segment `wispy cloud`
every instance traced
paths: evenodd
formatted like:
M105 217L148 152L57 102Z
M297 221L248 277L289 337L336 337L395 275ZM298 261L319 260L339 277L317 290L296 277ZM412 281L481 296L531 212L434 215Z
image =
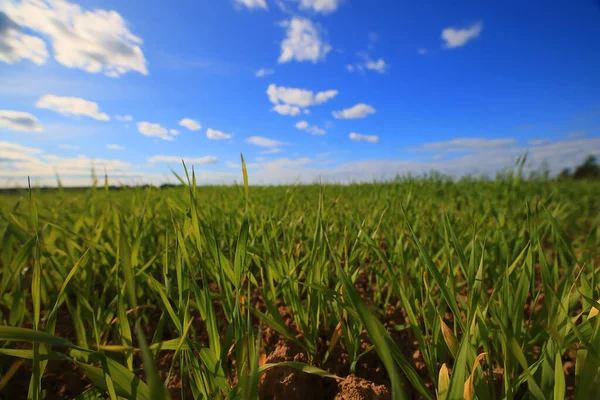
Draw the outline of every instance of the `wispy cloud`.
M191 157L170 156L164 155L156 155L148 158L147 161L149 163L179 163L179 164L183 161L188 164L214 164L218 162L218 158L215 156Z
M80 147L76 145L66 144L59 144L59 146L58 147L62 149L73 150L78 150Z
M43 129L38 119L32 114L25 112L10 110L0 110L0 126L14 131L29 132L42 132Z
M215 140L220 140L229 139L233 136L230 134L228 134L221 131L209 128L206 131L206 135L208 139Z
M261 68L255 72L255 76L258 77L265 77L274 73L274 71L273 69L265 68Z
M275 148L284 145L281 141L264 137L258 136L252 136L246 139L247 143L255 145L261 147Z
M308 124L308 122L303 120L296 123L295 126L296 129L303 130L313 135L325 135L327 132L323 129L316 126L312 126Z
M359 119L364 118L371 114L374 114L376 111L373 107L367 104L363 103L359 103L349 108L338 111L333 111L332 114L336 119Z
M137 123L137 128L139 132L146 136L151 137L157 137L164 140L170 141L174 140L174 136L173 132L164 127L157 123L152 123L144 121Z
M513 138L492 139L480 138L456 138L451 140L425 143L412 149L414 151L429 151L452 152L466 152L483 148L504 148L515 144L518 142Z
M189 130L193 131L197 131L201 129L201 124L195 120L188 118L183 118L183 119L179 121L179 125L188 129Z
M375 135L368 135L351 132L349 135L350 140L355 141L365 141L371 143L378 143L379 141L379 137Z
M97 103L95 102L76 97L59 96L48 94L41 97L35 104L36 108L47 109L68 116L84 116L102 121L109 121L110 117L105 113L101 112Z
M442 32L441 37L445 42L444 47L450 49L461 47L467 44L468 42L478 38L483 29L483 24L480 22L478 22L467 28L455 28L451 27L445 28Z
M243 6L247 8L248 9L259 9L266 10L268 9L267 5L266 0L234 0L235 3L238 7Z
M317 12L324 14L328 14L334 12L338 7L341 1L339 0L301 0L300 7L302 9L310 9Z
M125 150L125 147L115 144L107 144L106 147L107 149L116 150Z

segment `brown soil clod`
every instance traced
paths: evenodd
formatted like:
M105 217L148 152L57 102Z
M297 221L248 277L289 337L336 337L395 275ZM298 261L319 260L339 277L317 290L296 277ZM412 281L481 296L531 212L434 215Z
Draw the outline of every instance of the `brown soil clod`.
M350 375L338 385L338 391L335 400L391 400L391 394L388 388L383 385L377 385L372 382L365 380L354 375Z
M337 384L334 379L328 379L307 373L288 367L275 367L266 371L261 377L259 385L259 398L265 400L302 400L306 399L317 400L327 400L332 399L335 395ZM286 361L307 362L306 355L299 350L292 342L286 342L278 347L266 358L266 363L277 363Z

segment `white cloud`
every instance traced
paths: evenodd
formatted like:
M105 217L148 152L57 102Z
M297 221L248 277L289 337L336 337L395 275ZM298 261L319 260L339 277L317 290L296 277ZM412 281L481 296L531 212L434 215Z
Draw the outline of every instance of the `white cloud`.
M375 113L376 111L372 106L363 103L359 103L350 108L339 111L333 111L332 114L336 119L357 119L364 118L369 115Z
M424 48L419 48L417 51L419 55L424 55L428 53L428 49Z
M296 129L303 130L313 135L322 135L327 134L325 130L316 126L310 126L307 121L300 121L295 124Z
M355 68L355 66L351 64L347 64L346 67L346 69L350 72L354 72Z
M274 84L270 84L266 92L270 101L274 106L272 110L284 115L296 116L302 112L307 113L307 107L324 103L332 99L337 96L338 91L332 89L315 93L309 90L303 89L278 86Z
M30 148L14 143L0 141L0 166L4 167L8 163L20 161L26 162L36 158L35 154L42 153L42 150L35 148Z
M390 179L408 174L419 175L435 170L453 177L458 177L470 174L491 176L507 167L513 167L517 157L526 151L528 147L517 144L509 147L486 147L477 149L472 153L455 157L429 158L421 161L374 159L339 163L333 162L327 164L307 158L282 158L260 163L256 169L249 174L250 184L277 184L327 182L346 183ZM57 168L64 186L90 185L90 169L94 164L99 172L107 167L110 183L144 184L177 183L173 176L141 171L140 166L117 160L95 159L84 156L66 158L45 154L42 150L0 141L0 187L26 187L28 175L32 177L32 184L56 186L53 167ZM580 164L588 154L600 157L600 137L555 141L530 148L524 172L528 173L539 166L543 161L547 161L553 174L564 168L572 168ZM196 175L198 184L230 184L241 179L241 172L222 172L198 169ZM180 157L160 156L155 160L170 160L181 170Z
M248 8L249 9L254 9L258 8L262 9L267 10L267 7L266 0L234 0L235 3L240 6L244 6Z
M209 128L206 131L206 135L208 139L216 140L220 140L229 139L233 136L230 134L228 134L221 131Z
M252 136L248 138L247 137L246 142L257 146L262 147L274 148L283 145L283 143L277 140L273 139L271 139L259 136Z
M185 118L179 121L179 125L184 127L192 131L196 131L201 129L201 125L196 121L192 119L188 118Z
M90 73L102 72L107 76L116 77L131 71L136 71L145 75L148 74L147 63L140 46L142 39L130 32L124 19L117 11L97 9L92 11L82 9L79 5L62 0L24 0L19 3L7 2L4 6L5 14L16 23L47 38L52 45L55 60L66 67L82 69ZM30 38L32 50L42 57L40 42L33 43Z
M0 61L10 64L16 63L23 59L28 59L36 64L41 65L46 63L49 54L46 47L46 43L41 39L37 37L22 33L21 27L10 18L4 12L0 11Z
M335 11L339 4L339 0L302 0L299 8L307 9L311 9L315 11L320 13L327 14Z
M115 115L115 118L117 121L128 122L133 120L133 117L130 115Z
M10 110L0 110L0 127L1 127L16 131L31 132L41 132L43 129L39 121L35 116L30 113Z
M139 132L146 136L152 137L156 137L160 138L164 140L170 141L174 140L174 134L170 133L168 129L161 126L160 124L147 122L137 122L137 128Z
M526 142L530 145L536 146L543 145L550 143L551 141L547 139L531 139Z
M307 121L300 121L296 123L295 126L298 129L306 129L309 125Z
M62 157L50 154L45 154L41 149L31 148L8 142L0 142L0 166L0 185L7 186L16 186L4 179L25 178L16 182L26 183L26 177L31 176L33 180L41 178L50 178L51 181L45 180L46 184L55 185L55 173L62 178L66 177L85 177L85 184L90 184L90 174L92 167L105 170L113 177L139 177L147 174L137 171L131 164L119 160L92 158L82 155L75 157Z
M478 22L473 25L467 28L458 29L454 28L445 28L442 32L441 36L445 43L445 48L454 48L461 47L465 45L470 41L478 37L483 29L483 24L480 22Z
M266 68L262 68L258 70L257 70L255 74L256 77L264 77L270 75L271 75L275 72L274 71L273 69Z
M125 147L115 144L108 144L107 143L106 148L113 150L125 150Z
M95 102L86 100L81 98L74 97L58 96L49 94L43 96L37 101L35 105L37 108L48 109L67 116L86 116L97 120L104 121L110 120L110 117L105 113L100 112L98 104Z
M62 149L74 150L78 150L80 147L76 145L66 144L59 144L59 146L58 147Z
M167 155L156 155L151 157L147 158L147 162L152 164L153 163L163 162L168 163L181 163L182 159L186 164L214 164L218 162L218 158L215 156L193 157L165 156Z
M277 63L285 63L293 60L300 61L311 61L315 63L319 61L324 60L331 49L331 46L322 40L318 29L310 20L294 16L291 20L282 22L282 26L286 28L286 37L281 43L281 52Z
M282 149L278 148L271 148L269 149L260 151L260 154L268 155L272 154L276 154L282 152ZM258 161L258 158L257 159Z
M376 71L382 74L385 73L388 67L383 58L381 58L376 61L374 61L370 60L366 62L365 67L367 69Z
M325 91L319 92L315 95L315 104L321 104L337 96L338 92L337 90L329 90Z
M281 115L297 116L301 113L301 109L299 107L295 106L291 106L287 104L277 104L271 109Z
M349 134L349 136L350 140L357 141L365 141L371 143L378 143L379 141L379 137L375 135L368 135L360 134L353 132Z
M511 138L496 139L476 138L456 138L451 140L425 143L413 149L415 151L430 151L453 152L467 152L483 148L501 148L510 146L517 143L515 139Z

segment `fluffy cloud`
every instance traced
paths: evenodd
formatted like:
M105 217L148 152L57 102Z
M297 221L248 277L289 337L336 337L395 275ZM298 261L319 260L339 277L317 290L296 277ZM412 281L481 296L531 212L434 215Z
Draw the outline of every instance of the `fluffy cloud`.
M37 101L35 105L37 108L48 109L67 116L86 116L97 120L104 121L110 120L110 117L105 113L100 112L99 107L97 103L80 98L59 96L49 94L43 96Z
M23 59L28 59L36 64L40 65L46 63L49 54L46 47L46 43L41 39L37 37L22 33L21 27L10 18L4 12L0 11L0 61L11 64L15 63Z
M277 63L285 63L293 60L300 61L311 61L315 63L326 58L326 56L331 50L331 46L322 40L318 29L310 20L294 16L291 20L282 22L282 26L286 28L286 37L281 43L281 52Z
M170 141L174 140L174 134L167 129L156 123L150 123L145 121L137 123L137 127L139 132L146 136L152 137L156 137L160 138L164 140Z
M299 107L295 106L291 106L287 104L277 104L271 109L281 115L297 116L301 113L301 109Z
M322 135L327 134L325 130L316 126L310 126L307 121L300 121L295 124L296 129L303 130L313 135Z
M233 136L230 134L228 134L221 131L209 128L208 128L206 132L206 135L208 139L217 140L222 140L231 138Z
M426 143L419 146L411 150L420 151L431 151L454 152L467 152L483 148L502 148L517 144L516 140L512 138L495 139L477 138L456 138L451 140Z
M169 132L170 134L175 135L179 134L179 130L175 129L170 129Z
M130 115L115 115L115 119L118 121L127 122L129 122L133 120L133 117Z
M43 129L41 125L36 117L30 113L10 110L0 110L0 127L1 127L16 131L31 132L41 132Z
M266 92L271 103L274 104L273 110L280 114L294 116L298 115L303 111L308 114L307 107L324 103L332 99L337 96L338 90L328 90L315 93L309 90L279 86L270 83Z
M261 8L262 9L267 10L267 7L266 0L234 0L237 5L246 7L249 9Z
M215 156L193 157L183 157L173 156L158 155L147 158L147 162L152 164L153 163L163 162L168 163L181 163L182 159L186 164L214 164L218 162L218 158Z
M450 49L464 46L470 41L478 37L483 29L483 24L480 22L478 22L473 25L467 28L458 29L454 28L445 28L442 32L441 36L445 43L445 47Z
M264 77L270 75L271 75L274 73L274 69L262 68L257 71L256 70L255 76L258 77Z
M284 103L283 104L295 105L304 108L309 106L321 104L333 98L338 94L338 90L330 90L319 92L315 94L312 91L298 88L291 88L280 86L279 87L274 84L268 85L267 92L270 101L274 104Z
M350 140L357 141L365 141L371 143L378 143L379 141L379 137L375 135L368 135L360 134L353 132L349 134L349 136Z
M299 8L307 9L311 9L315 11L320 13L327 14L335 11L338 6L340 1L336 0L302 0Z
M246 142L257 146L262 147L274 148L283 145L283 143L277 140L273 139L271 139L259 136L252 136L248 138L247 137Z
M373 70L382 74L386 72L388 66L382 58L381 58L376 61L371 60L366 62L365 67L366 69Z
M63 0L24 0L19 3L7 2L4 8L5 14L17 24L48 38L52 45L55 60L66 67L82 69L90 73L102 72L107 76L116 77L131 71L136 71L145 75L148 73L146 60L140 46L143 40L130 32L124 19L117 11L97 9L92 11L82 9L79 5ZM32 52L38 54L37 58L40 62L43 53L39 42L28 39Z
M185 118L179 121L179 125L184 127L192 131L196 131L201 129L201 125L196 121L192 119L188 118Z
M106 148L113 150L125 150L125 147L115 144L108 144L107 143Z
M369 115L375 113L376 111L372 106L363 103L359 103L350 108L344 109L340 111L333 111L332 114L336 119L359 119L364 118Z

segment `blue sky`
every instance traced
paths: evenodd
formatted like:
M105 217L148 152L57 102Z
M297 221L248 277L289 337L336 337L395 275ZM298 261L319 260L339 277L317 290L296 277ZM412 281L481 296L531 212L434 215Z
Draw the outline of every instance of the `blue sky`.
M197 168L200 183L228 183L240 179L239 153L243 153L249 166L250 182L257 183L369 180L436 170L450 174L492 173L511 164L528 149L531 168L546 160L554 170L576 165L588 154L600 155L600 2L589 0L568 3L541 1L495 3L474 1L403 4L389 0L209 0L197 2L111 1L0 0L0 186L24 186L28 175L38 184L54 184L57 171L66 185L88 184L91 166L107 171L113 183L159 183L173 179L169 169L181 170L181 158Z

